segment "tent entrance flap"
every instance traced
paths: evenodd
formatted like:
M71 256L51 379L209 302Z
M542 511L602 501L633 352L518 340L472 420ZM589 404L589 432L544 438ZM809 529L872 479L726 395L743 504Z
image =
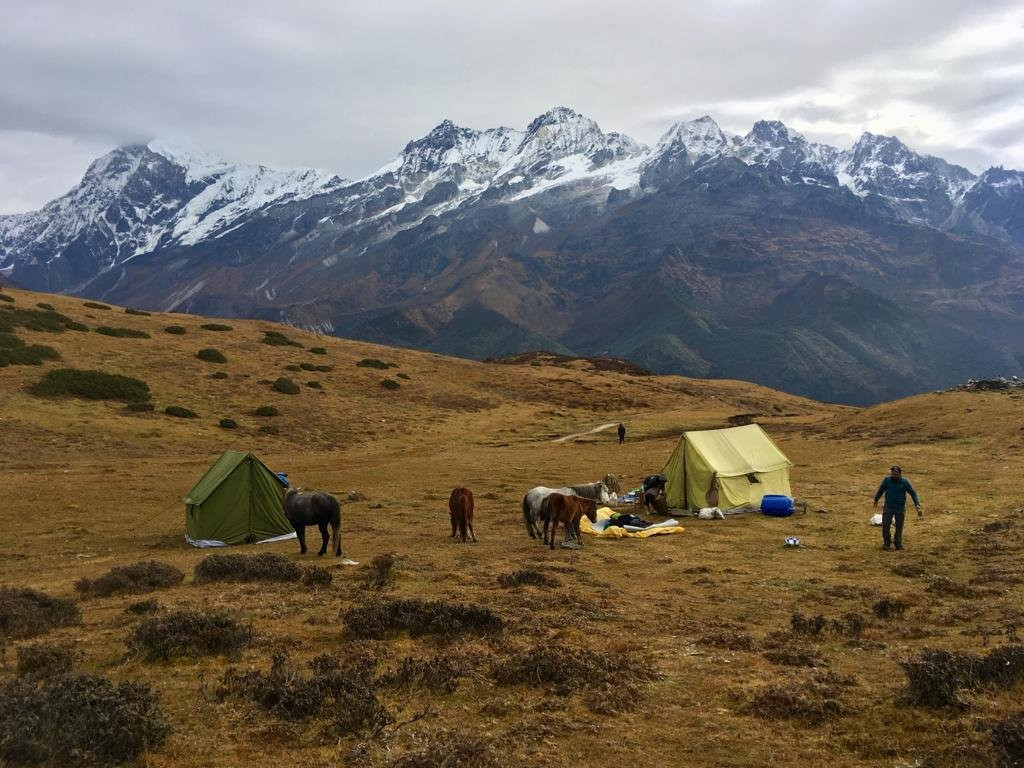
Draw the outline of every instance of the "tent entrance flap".
M791 495L789 476L790 462L758 424L716 430L690 431L683 434L663 470L668 479L666 494L669 507L694 509L704 506L718 506L729 508L744 506L759 506L762 496L769 494Z
M258 542L293 533L293 528L284 516L282 508L284 489L276 475L251 453L227 451L218 458L186 496L186 539L195 546L210 546L212 542L225 545Z

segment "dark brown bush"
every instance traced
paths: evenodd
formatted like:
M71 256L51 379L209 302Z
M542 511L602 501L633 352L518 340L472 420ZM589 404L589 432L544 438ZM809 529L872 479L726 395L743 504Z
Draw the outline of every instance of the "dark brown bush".
M230 325L219 323L208 323L200 325L200 327L205 330L221 332L230 331L233 329Z
M144 402L150 399L149 386L144 382L134 378L92 370L65 369L49 370L41 380L29 388L30 393L38 396L55 397L68 395L93 400L117 400L127 402Z
M800 667L818 667L827 666L827 663L816 650L805 645L794 645L766 650L763 654L766 659L775 664L783 666Z
M313 347L309 349L309 352L313 354L324 355L327 353L326 348L322 347Z
M330 586L333 580L332 573L325 568L316 565L304 567L302 570L301 582L307 586L316 588Z
M806 617L802 614L797 612L791 615L791 629L794 634L812 637L818 637L826 627L828 623L824 616L820 615L812 617Z
M165 414L180 418L198 418L198 414L191 410L182 406L173 405L171 406L167 406L164 410Z
M416 748L390 762L389 768L498 768L505 764L500 754L489 739L474 733L457 733L445 730L433 730L419 738L422 743Z
M794 719L810 725L819 725L842 714L842 708L833 686L819 684L812 680L794 680L770 684L757 691L743 708L744 712L767 720Z
M150 312L145 311L132 308L125 308L125 314L137 316L151 316Z
M492 634L502 631L504 624L502 618L489 609L481 606L440 601L427 601L415 598L393 599L377 597L350 609L343 615L348 632L351 636L375 639L382 639L396 632L404 631L415 637L429 635L445 638L452 638L468 634Z
M289 346L302 348L302 344L292 340L284 334L277 331L264 331L263 343L274 346Z
M208 556L195 566L194 575L196 582L297 582L303 577L303 568L283 555L275 553L262 553L257 555L235 554L214 554Z
M909 605L906 601L898 598L882 598L873 605L872 609L874 613L878 618L885 619L898 618L905 612Z
M251 631L227 615L209 614L194 611L178 611L163 616L143 620L129 637L126 642L130 649L144 654L147 660L167 659L181 655L205 655L230 654L238 651L251 641Z
M212 348L203 348L198 351L196 355L197 358L206 362L222 364L227 362L226 356L219 350Z
M164 331L169 334L176 335L183 335L187 333L187 329L185 327L178 325L171 325L164 328Z
M367 568L365 580L368 587L375 588L380 588L392 584L394 580L394 571L395 559L393 555L389 554L379 554L373 558Z
M977 596L977 591L965 584L961 584L952 580L949 577L941 576L932 580L926 589L930 593L941 596L950 596L967 598Z
M315 389L322 390L323 386L321 382L315 380L311 380L306 382L306 386L310 388Z
M129 565L113 567L107 574L95 579L81 578L76 582L75 587L84 596L108 596L112 594L124 594L141 593L176 586L183 581L184 575L177 567L158 561L145 561Z
M465 655L446 655L429 658L406 657L401 660L394 672L383 676L380 681L382 685L404 689L421 689L436 692L452 693L457 689L459 679L470 671L470 662Z
M20 646L17 653L17 673L21 676L38 679L45 678L50 678L70 673L73 669L77 654L73 643L65 642L38 642Z
M284 394L293 395L300 393L300 387L291 379L284 377L279 377L272 385L273 390Z
M42 592L28 588L18 588L0 587L0 636L19 638L31 637L42 634L52 629L77 624L80 620L80 609L74 600L52 597Z
M255 416L266 417L271 417L278 416L279 412L278 408L272 405L260 405L255 411Z
M0 761L15 765L33 765L43 763L64 766L113 766L135 761L144 751L161 746L173 729L160 707L158 698L146 683L126 682L116 685L106 678L93 675L73 675L37 682L23 677L0 681Z
M151 338L149 333L137 329L118 327L100 326L95 329L95 332L107 336L119 338L142 338L146 339Z
M83 303L83 306L88 308L104 310L109 310L113 309L109 306L98 302L88 301Z
M131 603L125 607L125 613L133 615L141 615L149 613L153 613L159 611L162 607L159 601L153 597L147 599Z
M699 642L703 645L737 651L752 651L756 649L756 641L748 632L725 630L711 632L703 636Z
M242 699L251 701L283 720L305 720L313 718L330 718L334 727L344 734L377 729L391 722L391 717L378 698L374 678L374 663L368 659L358 659L343 668L333 656L324 655L314 658L310 664L311 674L305 675L295 667L285 652L274 653L269 673L256 670L240 671L232 667L223 674L216 693L220 699Z
M271 435L275 435L279 434L279 429L277 426L269 424L265 424L260 426L258 431L263 434Z
M998 722L991 733L991 741L997 753L1000 768L1016 768L1024 764L1024 710L1020 710L1014 714Z
M235 429L239 426L236 421L230 418L221 418L218 423L221 428L226 429Z
M963 708L967 703L960 697L961 690L971 690L977 688L980 682L979 673L982 659L975 655L944 650L925 651L917 660L901 662L907 678L906 698L911 704L933 708L950 707Z
M529 568L499 575L497 580L500 585L511 588L526 586L527 585L545 587L555 587L560 586L560 582L555 578L547 575L533 568Z
M382 370L394 367L399 367L395 364L386 362L373 358L364 358L356 363L356 367L364 367Z
M151 402L135 402L126 404L124 411L136 413L142 412L151 412L155 410L155 405Z
M228 373L223 371L216 371L210 374L210 378L213 379L224 380L229 378Z

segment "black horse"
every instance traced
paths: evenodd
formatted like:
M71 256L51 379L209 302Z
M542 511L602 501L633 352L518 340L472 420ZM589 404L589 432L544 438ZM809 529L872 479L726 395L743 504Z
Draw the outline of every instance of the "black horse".
M331 494L321 491L301 493L296 488L289 488L284 495L283 510L285 516L295 529L300 546L300 554L308 552L305 540L305 526L310 525L317 525L322 535L322 546L318 554L322 556L327 552L328 538L327 528L329 524L332 530L334 555L338 557L341 553L340 531L341 509L339 501Z

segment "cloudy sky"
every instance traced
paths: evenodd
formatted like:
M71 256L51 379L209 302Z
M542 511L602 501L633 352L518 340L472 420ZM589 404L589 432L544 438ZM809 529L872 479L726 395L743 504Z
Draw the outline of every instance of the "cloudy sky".
M725 129L744 133L757 118L780 119L812 139L848 147L863 130L896 135L915 148L979 170L995 163L1024 169L1024 0L709 0L705 2L593 0L379 0L367 2L248 0L0 0L0 214L33 209L73 187L90 161L119 144L160 136L201 146L232 161L325 168L352 179L368 174L446 117L471 127L522 126L555 104L570 106L597 120L604 130L619 130L650 144L676 120L711 114Z

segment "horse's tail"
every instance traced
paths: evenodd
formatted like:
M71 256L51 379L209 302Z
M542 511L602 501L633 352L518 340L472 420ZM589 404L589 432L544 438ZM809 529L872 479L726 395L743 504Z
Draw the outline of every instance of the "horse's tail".
M533 519L530 506L528 502L529 493L523 496L522 509L524 520L528 533L531 538L536 538L533 526Z
M333 508L331 514L332 540L332 549L335 556L340 556L341 552L341 507L340 503L337 499L332 497L333 502Z

